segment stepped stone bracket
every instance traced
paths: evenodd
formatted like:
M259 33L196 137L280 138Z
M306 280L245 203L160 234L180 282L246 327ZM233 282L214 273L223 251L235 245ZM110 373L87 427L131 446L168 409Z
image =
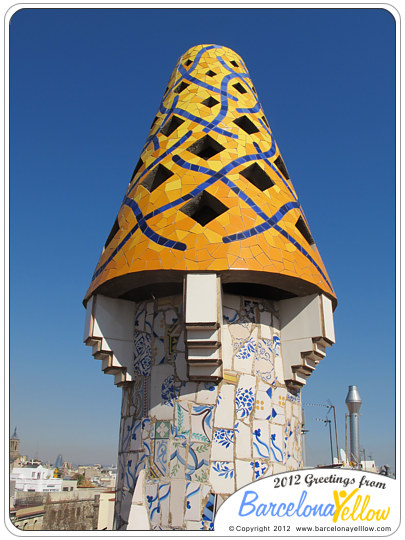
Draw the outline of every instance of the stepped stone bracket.
M184 301L186 354L188 367L188 376L191 381L210 381L219 382L222 378L221 344L220 337L220 323L222 316L220 278L215 274L187 274L184 279Z
M285 383L291 387L300 388L306 384L306 380L312 373L321 359L325 357L325 348L331 346L335 341L332 307L331 299L322 294L315 294L303 297L297 297L285 300L279 301L281 336L281 351L284 365Z
M120 387L125 386L134 380L133 365L133 332L135 315L133 302L107 297L100 295L95 295L90 298L87 304L85 328L83 341L87 345L92 347L92 354L95 359L102 361L102 369L104 373L113 375L115 384Z

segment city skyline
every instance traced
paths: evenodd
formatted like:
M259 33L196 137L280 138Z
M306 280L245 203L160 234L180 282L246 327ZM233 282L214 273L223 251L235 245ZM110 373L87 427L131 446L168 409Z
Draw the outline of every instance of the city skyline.
M234 49L244 58L328 271L339 301L335 312L336 342L303 388L308 465L330 463L329 431L322 421L326 418L328 399L336 408L340 448L344 448L345 399L349 385L357 385L363 401L360 422L360 444L379 466L388 463L394 469L395 403L395 25L391 13L381 9L218 9L212 25L211 9L163 9L96 9L24 9L13 15L10 26L10 160L11 166L10 189L10 306L10 429L18 428L22 453L51 460L61 452L67 462L114 464L117 459L121 391L113 386L113 378L105 376L82 342L85 312L82 302L98 257L116 216L122 195L139 157L174 63L190 46L200 43L218 43ZM176 40L168 39L173 29L181 29ZM156 29L151 41L150 28Z

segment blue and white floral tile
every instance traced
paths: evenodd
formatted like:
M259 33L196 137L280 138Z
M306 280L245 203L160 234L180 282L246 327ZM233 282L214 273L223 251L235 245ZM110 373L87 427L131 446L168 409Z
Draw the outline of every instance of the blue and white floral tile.
M150 407L149 415L159 420L172 420L174 416L174 403L177 396L174 381L174 371L172 365L162 364L164 365L153 366L151 372L151 384Z
M119 447L121 452L125 452L129 450L131 442L131 439L135 421L132 417L126 417L121 420L120 437L120 443Z
M165 477L168 473L168 455L169 441L166 439L155 439L153 447L153 468L158 471L159 475Z
M270 458L270 441L269 426L269 422L264 420L253 420L253 431L252 435L253 449L253 458Z
M222 428L214 430L213 434L211 454L211 460L222 461L228 461L233 460L234 452L234 442L235 444L234 430Z
M158 482L152 483L146 483L145 490L147 506L150 521L152 526L160 525L160 509L158 493Z
M253 475L253 471L249 461L236 460L235 463L236 472L235 476L236 482L236 488L237 490L252 482L254 479Z
M136 483L137 476L142 465L144 461L146 461L145 455L137 452L127 452L125 454L123 468L123 488L129 490L132 494L135 487Z
M271 424L270 427L271 451L271 460L275 462L284 463L284 426L279 425L275 424Z
M158 493L159 499L161 518L161 525L167 527L169 526L169 512L170 490L170 483L163 483L159 482Z
M213 417L213 411L214 407L211 405L199 405L193 404L191 412L191 425L190 442L210 442L212 437Z
M136 420L133 425L132 427L130 441L129 450L132 451L138 451L142 449L143 448L142 439L142 420Z
M215 405L217 400L218 392L218 384L213 382L203 382L198 384L198 387L196 397L196 403L201 404L208 404Z
M214 420L214 426L217 427L232 429L234 425L234 420L235 386L224 382L222 382L217 399Z
M148 418L142 418L141 421L142 436L142 440L144 440L150 438L151 424L151 420Z
M209 467L210 445L206 443L193 442L195 443L190 443L187 456L186 479L192 481L203 483L208 481Z
M178 439L176 438L169 441L170 472L169 473L172 478L185 479L186 475L186 469L187 443L185 439Z
M253 369L256 354L257 342L257 328L255 328L250 336L243 343L234 356L233 362L234 370L243 373L251 374Z
M148 376L150 375L152 360L151 337L149 334L142 332L135 332L134 343L134 371L136 375Z
M184 506L183 501L185 500L186 486L186 480L173 478L171 482L170 505L171 522L170 525L177 528L182 527L184 522ZM182 504L178 503L182 500Z
M234 463L229 461L230 462L222 461L212 461L210 467L210 482L212 486L214 492L218 493L227 494L233 493L235 490L235 478Z
M252 456L251 431L250 425L247 425L240 421L235 422L235 428L234 430L236 442L235 447L235 452L236 458L241 459L250 459Z
M254 409L256 397L255 395L256 387L256 378L252 376L244 374L240 376L238 386L236 391L234 403L235 403L236 418L240 420L248 418Z
M191 521L200 521L202 512L201 505L201 484L194 482L190 481L186 483L186 507L184 519Z
M253 476L253 480L257 480L265 475L269 468L269 464L268 463L261 460L253 460L249 462Z
M174 431L175 436L179 438L183 438L188 440L190 432L190 415L188 406L188 402L175 402L175 418Z
M272 348L272 340L261 339L259 340L256 352L254 364L254 373L260 377L260 379L264 381L269 384L274 384L275 380L274 359Z
M263 419L270 420L271 418L272 411L271 388L269 388L267 392L265 391L257 390L256 395L255 410L254 417L258 419Z

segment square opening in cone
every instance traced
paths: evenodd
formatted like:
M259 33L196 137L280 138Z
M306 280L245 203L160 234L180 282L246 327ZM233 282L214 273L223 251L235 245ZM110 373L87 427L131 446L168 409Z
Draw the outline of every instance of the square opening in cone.
M193 219L201 225L204 226L228 210L228 208L219 200L207 192L203 191L184 205L180 210L185 214Z
M234 84L233 87L234 88L240 93L242 94L247 93L247 91L244 87L243 85L238 82L239 83Z
M107 247L114 237L119 230L119 228L118 217L117 217L110 232L106 241L104 247Z
M235 67L239 67L238 63L236 61L232 60L230 63Z
M216 105L220 102L211 96L200 103L204 104L203 105L208 107L211 108Z
M175 88L173 92L177 94L179 94L186 89L189 85L190 84L183 81Z
M140 158L134 170L132 175L131 180L135 177L140 168L142 167L143 163L142 159Z
M207 135L200 139L190 146L187 150L197 156L203 159L207 160L211 158L219 153L225 149L223 146L208 135Z
M171 135L180 125L184 123L184 120L175 115L172 116L172 117L166 125L161 129L161 133L167 137Z
M295 225L298 230L308 243L311 245L315 244L314 240L302 216L300 216L297 221Z
M289 179L289 175L284 162L280 154L275 161L274 162L274 163L286 179Z
M254 163L239 173L243 176L259 189L259 190L264 191L274 185L274 183L264 170L257 163Z
M157 165L146 177L141 184L150 192L152 192L175 173L173 173L171 171L161 164Z
M210 70L206 73L207 76L212 77L216 75L216 73L214 71Z
M259 130L255 124L246 116L245 115L233 121L235 124L248 134L250 134L257 133Z

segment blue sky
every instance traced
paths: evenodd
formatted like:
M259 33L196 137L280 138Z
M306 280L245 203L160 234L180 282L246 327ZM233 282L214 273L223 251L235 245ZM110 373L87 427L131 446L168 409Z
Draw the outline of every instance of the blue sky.
M383 9L152 9L74 9L24 9L13 15L10 28L10 425L18 428L23 453L54 461L60 452L67 461L116 463L121 394L82 342L85 311L81 303L137 161L171 73L179 57L192 45L214 43L232 48L244 59L304 210L314 238L333 283L339 302L335 315L336 343L309 379L302 402L318 404L305 407L309 464L327 463L330 458L328 427L316 418L325 419L327 399L336 406L340 447L344 447L345 396L349 385L357 384L363 401L360 420L360 445L381 465L387 463L394 467L395 427L395 19Z

